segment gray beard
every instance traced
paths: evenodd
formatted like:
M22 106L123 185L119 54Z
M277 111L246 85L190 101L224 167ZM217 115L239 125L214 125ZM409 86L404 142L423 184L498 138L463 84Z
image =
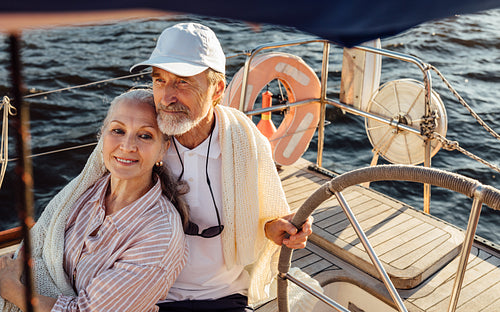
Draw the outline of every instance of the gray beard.
M182 135L192 129L197 125L198 125L201 120L201 118L198 120L193 120L186 116L177 117L164 114L160 111L158 114L157 119L158 125L160 129L164 134L172 136Z

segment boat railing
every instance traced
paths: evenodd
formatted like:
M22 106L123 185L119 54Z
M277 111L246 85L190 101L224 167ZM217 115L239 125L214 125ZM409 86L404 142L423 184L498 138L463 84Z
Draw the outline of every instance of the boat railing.
M313 40L293 40L260 45L245 54L247 55L244 65L243 81L240 96L240 110L244 112L244 103L246 103L247 91L247 84L251 61L258 54L264 51L281 48L318 43L323 44L323 53L321 71L321 95L319 99L313 99L299 103L294 103L289 106L281 105L274 107L274 109L266 109L255 110L245 113L253 115L259 114L265 112L282 111L294 105L300 105L320 103L320 121L318 125L318 146L316 163L320 168L322 164L324 141L324 130L326 111L326 105L332 105L354 114L367 118L379 121L391 126L396 130L405 130L418 135L424 136L424 145L425 153L424 166L431 167L431 141L434 139L432 130L432 126L426 125L423 122L420 129L416 129L405 125L396 120L373 114L357 109L350 105L326 98L327 90L328 72L330 49L331 42L327 40L319 39ZM352 48L410 63L415 65L422 73L425 90L425 114L422 119L433 125L433 113L431 110L431 102L432 82L430 70L430 66L416 57L407 55L392 51L383 49L365 46L356 46ZM431 197L430 185L424 183L424 211L430 214L430 195ZM423 129L429 129L432 131L427 131Z
M469 111L473 118L495 138L500 139L500 135L488 126L472 109L451 85L436 67L423 61L417 57L385 49L364 45L353 46L352 49L366 52L404 62L414 65L420 72L425 92L424 115L418 128L409 126L396 118L378 115L357 108L353 105L344 103L339 99L332 99L327 97L329 64L331 46L336 44L327 40L317 39L309 39L303 40L299 39L265 44L260 45L249 51L232 55L229 57L246 56L243 66L244 70L242 89L240 96L240 110L245 112L248 116L253 116L268 112L282 112L296 106L307 105L316 105L320 102L320 121L318 125L318 136L316 162L318 168L322 166L324 140L325 111L327 106L333 106L343 111L382 123L391 127L396 131L403 131L420 136L424 142L424 166L431 167L431 142L437 142L446 150L456 150L500 173L499 167L475 155L459 146L457 142L448 140L442 135L434 130L436 117L431 108L433 87L431 71L435 73L458 101ZM246 84L250 70L250 65L253 59L260 53L282 48L314 44L323 44L323 53L320 77L321 87L320 97L312 99L277 105L267 108L259 108L248 111L244 111L244 104L247 100ZM424 185L424 212L430 213L430 185Z
M431 168L432 148L432 143L436 142L444 149L450 151L456 150L470 158L481 163L495 171L500 172L500 167L485 160L460 146L457 141L450 140L435 130L436 126L436 114L431 110L433 89L431 72L435 72L441 80L457 100L463 105L482 127L494 137L500 140L500 135L488 126L472 109L451 85L437 68L424 62L417 57L385 49L362 45L351 47L354 49L408 63L413 65L420 71L425 92L424 109L424 115L418 128L411 126L392 116L383 116L360 109L353 105L341 102L341 99L327 98L330 46L335 44L327 40L316 39L312 40L293 40L264 44L258 46L252 50L237 54L231 55L231 57L246 56L243 67L244 72L239 104L240 110L245 112L249 116L255 116L271 112L285 112L294 107L306 105L320 105L320 118L317 128L318 132L317 139L316 168L322 168L323 151L325 139L326 111L328 105L352 114L387 125L397 132L403 131L420 137L423 141L424 156L423 165ZM250 111L244 111L244 104L247 100L246 88L252 60L260 53L277 49L318 43L323 45L323 52L320 78L321 90L320 97L288 103L275 105L264 108L255 108ZM430 184L423 184L423 212L430 214L431 198L431 188ZM371 165L377 164L379 152L375 147ZM368 187L369 183L363 185Z

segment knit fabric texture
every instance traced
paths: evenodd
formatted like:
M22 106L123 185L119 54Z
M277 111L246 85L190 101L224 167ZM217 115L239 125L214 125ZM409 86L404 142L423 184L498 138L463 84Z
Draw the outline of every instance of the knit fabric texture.
M223 189L223 212L225 227L222 233L223 251L226 265L230 267L235 264L245 265L250 275L250 283L248 293L248 302L255 307L276 297L276 279L278 268L279 246L265 237L264 226L267 221L289 214L290 211L273 158L269 141L256 127L252 120L238 110L225 106L218 105L215 109L219 123L219 133L221 142ZM289 288L289 303L291 312L307 312L313 309L318 299L292 283ZM323 293L319 282L297 268L290 268L294 276L312 288Z
M30 235L32 244L32 257L34 261L33 275L35 290L38 294L55 298L61 294L69 296L76 296L63 268L65 224L70 212L71 208L79 197L103 175L106 171L102 157L102 141L101 139L89 158L82 172L60 191L49 203L34 226L30 231ZM0 311L22 311L9 302L7 302L0 298Z
M223 215L225 227L222 233L223 251L226 264L230 269L234 264L245 265L250 274L250 282L248 296L250 304L257 303L269 297L269 286L273 277L277 275L277 253L279 246L265 238L264 223L272 219L288 214L289 209L272 156L270 144L267 138L262 135L250 118L241 112L233 108L217 105L215 109L219 123L219 134L221 143L222 167Z

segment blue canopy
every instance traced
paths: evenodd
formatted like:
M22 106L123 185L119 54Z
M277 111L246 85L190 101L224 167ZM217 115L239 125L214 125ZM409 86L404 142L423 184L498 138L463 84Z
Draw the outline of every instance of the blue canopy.
M19 12L64 12L95 11L146 8L170 12L191 13L215 17L223 17L258 23L267 23L291 26L343 45L350 46L376 38L390 36L396 34L423 22L435 19L443 18L459 14L471 13L493 8L500 7L500 0L422 0L418 1L400 0L317 0L309 1L287 0L278 0L270 1L264 0L242 1L212 0L171 1L111 0L107 1L97 0L76 1L60 0L30 0L18 1L8 0L0 2L0 13Z

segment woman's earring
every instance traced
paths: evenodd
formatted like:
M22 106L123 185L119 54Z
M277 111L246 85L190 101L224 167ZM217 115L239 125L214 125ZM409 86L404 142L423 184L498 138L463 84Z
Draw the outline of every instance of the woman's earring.
M161 161L156 162L155 165L157 167L162 167L163 165L163 161L159 160Z

